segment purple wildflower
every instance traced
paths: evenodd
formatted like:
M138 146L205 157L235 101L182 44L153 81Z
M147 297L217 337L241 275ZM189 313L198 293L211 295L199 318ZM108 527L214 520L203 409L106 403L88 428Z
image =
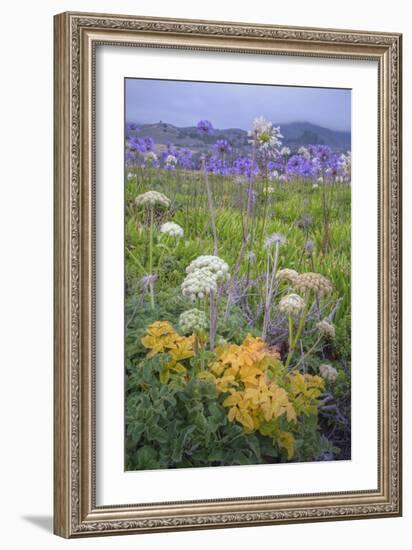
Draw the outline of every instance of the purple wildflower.
M226 161L219 157L214 155L212 155L208 160L206 165L206 169L211 172L217 175L228 175L230 172L230 168Z
M213 127L210 121L206 120L200 120L197 124L197 128L200 134L204 135L208 135L212 134L213 130Z
M154 145L153 139L149 137L139 138L133 136L128 139L127 144L128 148L133 152L138 153L144 153L148 152L152 150Z
M188 169L193 169L194 165L193 164L192 157L193 153L190 149L185 147L185 148L180 149L177 153L177 158L179 166L187 170Z
M333 155L332 150L329 146L325 145L319 145L315 146L309 146L309 150L314 157L317 158L320 163L324 166L328 164L331 159L332 155Z
M127 126L127 132L138 132L139 130L137 124L133 123L128 123Z
M289 175L301 177L310 177L313 175L311 162L307 159L300 155L293 155L289 160L286 165L285 171Z
M218 139L213 146L216 152L223 155L223 154L230 153L232 149L232 148L229 142L225 139Z
M141 148L141 152L148 152L153 150L154 142L152 138L148 137L144 137L139 140Z
M252 159L248 157L237 157L233 163L232 168L232 173L235 175L241 175L245 176L249 178L252 177L256 177L258 173L258 169L257 165L253 163Z

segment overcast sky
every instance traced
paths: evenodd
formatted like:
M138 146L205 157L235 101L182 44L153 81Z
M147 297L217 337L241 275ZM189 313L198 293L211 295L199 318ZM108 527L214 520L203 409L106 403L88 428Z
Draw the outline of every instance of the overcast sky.
M126 121L140 123L168 122L177 126L195 126L200 119L209 119L216 129L235 128L249 129L254 118L262 116L277 124L292 122L309 122L335 130L351 130L351 91L343 89L294 87L240 84L212 83L160 80L126 79Z

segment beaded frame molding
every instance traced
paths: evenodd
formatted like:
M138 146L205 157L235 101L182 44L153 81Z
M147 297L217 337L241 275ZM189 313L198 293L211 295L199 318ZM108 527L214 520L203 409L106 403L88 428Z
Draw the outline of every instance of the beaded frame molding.
M64 13L54 17L55 89L55 157L54 178L55 200L55 339L54 366L54 533L64 537L153 532L396 516L401 515L401 47L402 35L393 33L286 27L226 22L183 20L100 14ZM281 496L110 506L96 506L95 449L95 187L94 103L95 47L102 44L276 55L294 55L324 58L375 60L378 65L378 265L378 490Z

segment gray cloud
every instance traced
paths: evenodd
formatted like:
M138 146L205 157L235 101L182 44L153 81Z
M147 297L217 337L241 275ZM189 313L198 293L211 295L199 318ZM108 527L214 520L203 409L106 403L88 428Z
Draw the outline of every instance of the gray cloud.
M228 128L233 127L249 129L254 118L261 115L277 124L300 121L304 121L337 130L351 130L351 91L346 89L314 88L241 84L211 83L161 80L126 79L125 87L126 99L126 120L130 122L145 123L152 123L160 120L180 126L193 126L201 119L209 119L215 128Z

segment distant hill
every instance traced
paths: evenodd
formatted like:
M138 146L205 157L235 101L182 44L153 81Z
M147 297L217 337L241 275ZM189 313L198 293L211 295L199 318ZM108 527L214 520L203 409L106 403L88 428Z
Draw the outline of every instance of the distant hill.
M169 143L179 147L188 147L195 153L200 153L207 149L218 139L227 139L237 153L245 152L249 150L247 131L237 128L215 129L211 136L200 136L195 126L191 127L178 127L162 121L153 124L137 124L139 129L135 135L151 137L156 145L156 149L161 150ZM279 125L283 136L282 144L289 147L294 151L300 147L310 144L324 144L328 145L338 152L344 152L351 149L351 136L350 132L332 130L307 122L295 122Z

